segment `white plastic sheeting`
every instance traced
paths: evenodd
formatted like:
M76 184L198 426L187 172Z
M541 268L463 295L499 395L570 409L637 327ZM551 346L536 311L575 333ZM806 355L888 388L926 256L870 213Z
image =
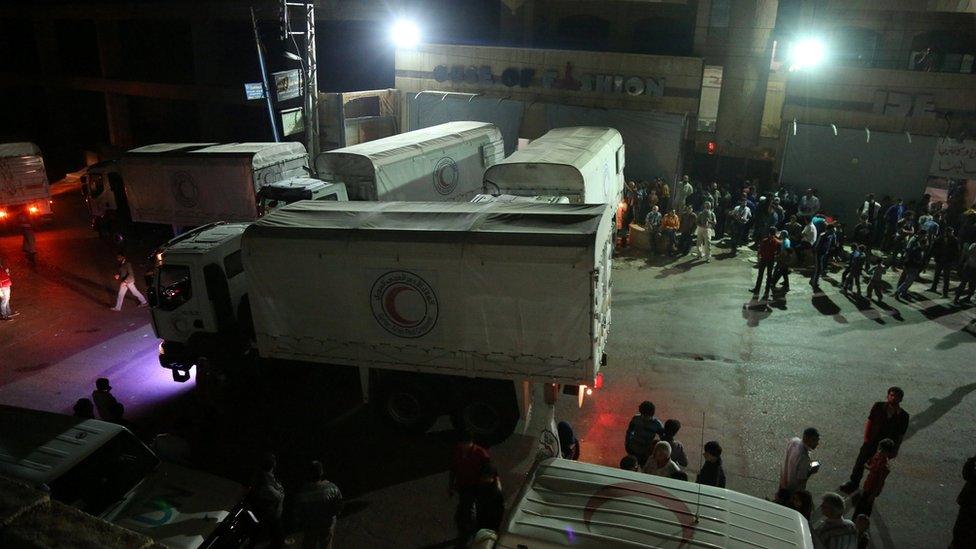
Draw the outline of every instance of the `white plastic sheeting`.
M324 180L344 183L351 200L410 201L468 201L481 191L484 169L503 159L503 146L501 134L495 126L484 122L459 121L417 130L322 153L316 160L317 174Z
M258 344L261 356L329 363L461 375L569 383L591 383L599 369L610 321L610 268L612 208L608 206L557 205L516 203L327 203L306 201L286 206L250 226L244 233L242 247Z
M491 123L499 129L504 140L505 155L510 155L516 150L525 104L521 101L492 97L486 97L469 94L431 91L414 94L408 94L406 98L407 130L414 130L454 121L463 121L467 120Z
M41 151L34 143L26 142L13 142L11 143L0 143L0 158L23 156L41 156Z
M615 204L619 201L623 190L624 149L620 133L613 128L601 127L567 127L553 129L489 169L485 172L485 193L507 193L530 196L541 195L568 196L573 203Z
M261 187L288 178L307 175L308 159L303 144L295 142L281 143L239 143L216 145L184 143L150 145L129 151L122 159L120 166L133 221L191 226L217 221L248 221L257 218L256 193Z
M24 142L0 144L0 206L12 206L33 203L43 215L51 213L49 201L50 195L50 189L41 152L37 146L32 143Z

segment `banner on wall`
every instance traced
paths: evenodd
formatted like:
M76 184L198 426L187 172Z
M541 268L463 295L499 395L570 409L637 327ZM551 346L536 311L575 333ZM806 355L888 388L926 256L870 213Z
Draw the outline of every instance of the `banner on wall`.
M976 179L976 140L960 140L941 138L937 141L930 171L930 175L955 179Z

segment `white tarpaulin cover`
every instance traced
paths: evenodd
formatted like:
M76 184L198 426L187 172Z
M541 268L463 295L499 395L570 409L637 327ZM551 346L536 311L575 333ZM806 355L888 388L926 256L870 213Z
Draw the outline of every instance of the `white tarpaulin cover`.
M0 144L0 205L7 206L35 203L42 213L46 214L50 213L50 206L48 202L50 195L49 185L41 152L37 146L32 143L24 142Z
M604 466L556 458L543 461L536 466L502 527L496 547L510 549L529 547L540 549L568 547L609 549L643 547L674 549L697 547L719 549L727 548L812 549L813 545L808 523L797 511L777 504L729 490Z
M467 201L481 191L484 170L504 157L501 133L494 125L480 122L462 121L438 125L326 152L320 155L316 161L318 176L323 180L345 183L350 200Z
M191 226L217 221L250 221L257 217L256 193L263 186L291 177L307 175L307 155L301 142L280 143L235 143L222 145L179 143L156 144L131 150L124 156L120 166L133 221Z
M407 119L407 130L414 130L454 121L477 121L491 123L499 129L504 140L505 155L510 155L517 149L519 134L523 119L524 102L510 99L476 96L472 94L431 91L406 95L405 100Z
M472 376L590 384L598 371L610 321L610 268L612 207L513 203L345 203L305 201L286 206L251 225L243 234L242 250L260 355L269 357Z
M618 203L623 189L624 150L621 135L616 129L605 127L564 127L551 130L525 147L488 169L485 174L485 191L491 193L507 193L523 195L550 195L567 196L574 202L601 204Z

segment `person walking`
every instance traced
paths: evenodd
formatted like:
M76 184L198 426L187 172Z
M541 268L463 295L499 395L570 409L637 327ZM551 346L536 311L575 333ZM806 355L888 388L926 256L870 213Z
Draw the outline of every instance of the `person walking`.
M959 507L957 517L952 530L952 540L948 549L964 549L976 547L976 456L968 458L962 469L962 474L964 485L957 497L956 502Z
M121 311L122 305L127 292L131 292L139 301L139 307L145 307L148 305L146 300L142 293L136 288L134 271L124 254L120 253L116 256L118 263L118 267L114 278L120 281L116 304L110 309L117 312Z
M665 441L659 441L655 444L652 456L647 461L642 469L644 473L656 476L661 476L670 478L676 473L681 472L680 468L671 458L672 449L669 443Z
M964 301L971 302L976 288L976 241L965 246L962 259L962 265L960 271L960 283L956 290L953 303L957 305Z
M880 441L884 439L890 439L896 444L891 459L896 456L909 424L909 414L901 408L901 403L904 397L904 392L900 387L891 386L886 393L886 400L875 402L871 407L864 431L864 439L851 473L849 481L839 487L840 491L850 495L859 488L865 466L869 459L876 453Z
M818 472L820 464L813 464L810 457L810 452L814 451L819 444L820 436L819 431L813 427L808 427L803 431L802 438L796 437L789 440L780 477L779 488L775 500L784 505L788 503L792 494L798 490L805 490L807 482L810 476Z
M887 266L880 257L873 258L873 265L869 272L870 277L867 287L867 299L871 300L872 295L876 295L878 304L883 303L883 277L887 270Z
M954 233L954 230L950 227L946 227L932 245L931 250L931 255L935 262L934 272L931 285L928 291L938 293L938 287L940 279L942 280L942 297L947 298L950 279L950 274L953 267L959 259L959 242Z
M790 291L789 279L790 269L796 260L789 234L787 230L781 230L778 235L781 243L776 258L776 262L772 282L772 286L774 290L781 277L783 281L782 289L785 293Z
M296 513L303 532L303 549L331 549L338 517L343 507L343 497L339 488L333 483L325 479L323 465L318 461L312 461L309 466L307 481L298 491L295 498Z
M697 254L699 258L704 257L706 262L710 262L711 256L710 245L716 223L716 218L712 208L712 202L705 201L701 212L696 217Z
M8 321L18 314L12 310L10 304L11 296L12 280L9 267L5 264L4 260L0 257L0 320L4 321Z
M92 394L92 400L98 412L99 417L103 420L118 423L122 421L122 414L119 409L121 405L111 392L112 388L109 379L105 378L97 378L95 385L96 389Z
M268 547L279 548L284 545L284 536L282 520L285 492L275 473L277 462L275 454L267 453L260 459L252 493L252 506L261 528L260 536L268 541Z
M681 221L680 225L681 235L679 243L679 255L683 256L688 254L695 236L695 232L697 228L697 216L691 205L686 205L681 216Z
M703 453L704 462L695 481L699 484L724 488L726 487L726 479L721 458L722 448L717 441L710 441L704 444Z
M457 546L464 547L468 539L474 532L474 507L483 468L490 463L490 456L488 450L475 443L470 432L463 432L459 444L455 447L449 472L449 495L458 494L458 501L454 518L458 533Z
M882 243L882 250L889 251L898 231L898 223L904 216L907 210L904 205L902 198L897 198L894 204L886 209L883 217L885 228Z
M838 494L830 492L823 495L820 510L825 518L813 528L812 535L814 542L814 547L818 549L856 549L858 533L855 524L850 520L843 517L844 507L844 499Z
M656 406L650 401L643 401L639 406L637 415L632 418L628 426L625 436L625 449L627 454L635 456L642 467L647 461L655 444L664 433L664 427L660 420L655 417Z
M767 299L772 288L773 273L776 257L780 250L781 243L776 236L776 231L775 227L768 227L766 236L760 243L757 253L757 266L758 270L755 286L750 290L753 295L758 295L763 286L763 276L765 273L765 288L762 299Z
M876 454L870 458L866 464L868 471L860 496L855 507L853 516L863 515L871 516L875 499L880 495L887 477L890 472L888 462L894 456L895 448L894 441L886 438L879 442Z
M662 217L661 226L661 232L665 239L667 247L667 255L672 257L675 253L675 248L678 231L680 227L680 219L674 208Z
M863 243L854 246L850 255L847 266L842 275L842 292L847 293L856 285L857 296L861 296L861 278L864 264L866 260L866 247Z
M924 255L927 244L927 238L924 234L913 238L907 247L905 253L903 269L895 291L895 300L902 301L908 297L908 291L917 278L924 266Z
M810 284L816 292L820 291L819 281L821 277L826 275L828 266L828 260L835 243L834 225L828 225L825 231L818 238L815 245L815 259L814 272L810 280Z
M731 251L732 255L736 255L738 246L742 245L746 240L749 223L752 218L752 212L748 206L746 198L742 198L737 206L730 211L731 225Z

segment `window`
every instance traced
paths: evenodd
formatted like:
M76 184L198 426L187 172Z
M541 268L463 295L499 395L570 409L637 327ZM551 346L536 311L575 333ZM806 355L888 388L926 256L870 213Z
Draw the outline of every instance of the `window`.
M157 467L159 462L158 458L129 431L121 431L120 433L57 479L51 483L51 495L57 500L93 515L97 517L122 498Z
M703 75L697 126L697 131L706 132L714 132L717 119L722 82L723 67L706 65L703 71Z
M172 311L189 301L192 295L191 275L189 267L176 265L164 265L158 269L157 279L159 308L166 311Z
M317 201L338 201L338 194L336 193L331 193L320 197L315 200Z
M235 277L243 272L242 258L242 254L240 250L237 250L224 258L223 262L225 275L228 280Z

